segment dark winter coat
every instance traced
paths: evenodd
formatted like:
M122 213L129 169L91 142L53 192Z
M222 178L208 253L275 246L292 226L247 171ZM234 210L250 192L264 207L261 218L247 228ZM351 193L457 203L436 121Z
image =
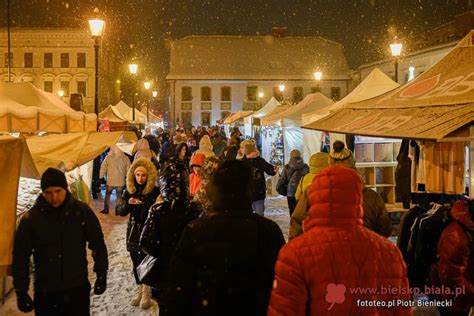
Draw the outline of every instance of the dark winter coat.
M235 145L231 145L224 148L221 157L226 160L232 160L236 159L239 150L239 146Z
M326 167L316 175L308 192L310 216L304 221L305 233L293 239L281 249L275 268L275 280L267 316L280 315L305 316L312 315L411 315L410 307L397 306L390 308L366 307L357 306L357 300L376 300L389 301L393 299L411 300L409 293L366 294L350 292L354 288L407 288L408 284L406 267L399 250L391 242L363 226L362 189L362 179L355 171L339 165ZM345 286L345 291L334 291L335 286Z
M474 213L469 213L467 201L459 201L451 208L451 216L454 221L445 228L442 233L438 243L438 253L439 261L434 267L432 273L432 279L434 286L440 287L442 286L450 288L454 294L456 289L464 289L465 293L456 296L452 295L446 295L442 297L438 299L448 299L453 301L453 306L449 309L454 312L468 312L470 307L474 306L474 254L472 242L466 234L470 234L471 238L474 237L474 223L473 219Z
M258 151L256 151L243 158L250 162L254 171L254 186L253 190L254 192L253 196L252 201L264 200L266 196L266 182L264 173L273 176L277 173L274 169L274 166L269 163L264 159L260 155Z
M40 292L49 292L62 291L89 284L86 246L93 252L94 264L94 271L99 275L106 275L108 268L108 256L99 220L87 204L77 200L68 192L64 204L58 208L51 207L41 194L31 209L21 217L15 236L12 270L14 287L16 291L26 292L29 288L30 276L30 256L33 255L34 269L34 290Z
M148 141L150 150L151 150L156 154L154 155L158 155L160 151L160 145L158 140L155 136L151 135L147 135L143 137Z
M150 208L155 202L160 192L156 184L157 172L152 162L146 159L139 159L134 161L127 174L126 184L126 188L122 198L123 202L121 207L118 210L119 215L124 216L130 215L127 227L127 251L132 252L137 252L140 250L139 245L139 241L142 230ZM134 171L138 166L142 166L146 168L148 172L148 178L146 184L143 186L138 185L135 180ZM143 204L129 204L129 200L131 197L141 200Z
M266 315L267 308L273 281L273 268L279 251L285 242L280 228L272 221L248 211L240 213L221 212L208 214L192 222L186 227L172 260L170 274L171 278L170 291L160 308L160 315Z
M151 207L140 238L140 248L146 253L160 260L157 261L159 275L156 281L157 285L163 279L167 272L169 262L184 229L187 224L199 216L200 210L195 203L192 203L188 201L189 193L188 186L189 182L186 171L184 166L171 160L162 172L159 179L161 195L161 199Z
M291 158L289 163L285 165L279 180L277 184L277 188L280 186L287 185L287 197L295 197L296 190L299 182L302 177L309 172L309 168L307 164L303 160L303 159L299 157L297 158Z

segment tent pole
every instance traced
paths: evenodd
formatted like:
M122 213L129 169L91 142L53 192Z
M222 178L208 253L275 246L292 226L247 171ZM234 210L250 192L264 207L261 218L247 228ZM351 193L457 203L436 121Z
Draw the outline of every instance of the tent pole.
M474 197L474 140L471 140L469 144L469 196L472 200ZM474 125L473 123L470 127L469 132L470 130L470 136L473 137L474 135Z

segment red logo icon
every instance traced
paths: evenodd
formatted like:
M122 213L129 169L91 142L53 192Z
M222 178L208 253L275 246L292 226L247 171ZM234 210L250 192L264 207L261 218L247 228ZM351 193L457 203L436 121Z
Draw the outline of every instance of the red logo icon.
M345 293L346 289L345 285L341 284L340 284L331 283L327 285L327 293L325 297L326 301L332 304L328 307L328 311L330 311L336 303L340 304L344 302L345 300Z

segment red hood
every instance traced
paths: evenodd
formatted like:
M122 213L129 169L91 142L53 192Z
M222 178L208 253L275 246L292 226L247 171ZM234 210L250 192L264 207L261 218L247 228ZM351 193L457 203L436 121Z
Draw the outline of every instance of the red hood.
M334 165L325 168L314 177L313 181L308 193L310 209L308 219L304 221L305 232L315 226L346 226L363 225L363 214L362 191L363 185L361 177L352 169L339 165Z
M467 228L472 231L474 231L474 222L470 213L469 213L467 201L463 200L461 201L457 201L453 206L451 210L451 217L462 224Z

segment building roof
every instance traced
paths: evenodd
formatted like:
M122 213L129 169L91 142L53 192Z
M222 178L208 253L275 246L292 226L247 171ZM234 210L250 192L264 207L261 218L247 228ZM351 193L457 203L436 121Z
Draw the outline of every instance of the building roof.
M313 73L317 68L323 72L324 79L343 80L349 80L347 74L349 70L346 59L343 53L343 45L320 37L284 37L262 36L189 36L170 43L170 71L167 77L168 80L233 80L313 80Z

